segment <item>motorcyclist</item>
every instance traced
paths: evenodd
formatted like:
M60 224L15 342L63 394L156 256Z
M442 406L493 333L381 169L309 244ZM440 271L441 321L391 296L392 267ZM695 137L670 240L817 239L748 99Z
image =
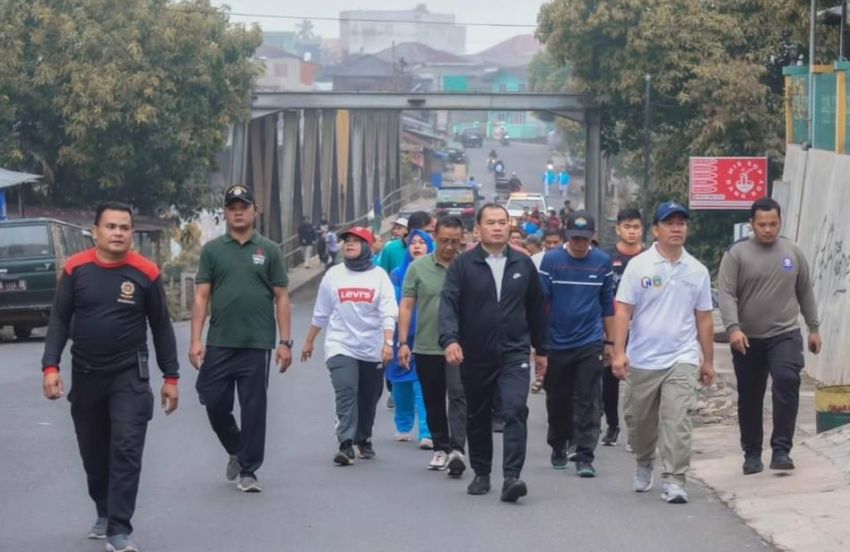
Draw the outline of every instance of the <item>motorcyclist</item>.
M521 191L522 187L522 182L518 176L516 171L511 172L511 177L509 181L509 186L512 193Z

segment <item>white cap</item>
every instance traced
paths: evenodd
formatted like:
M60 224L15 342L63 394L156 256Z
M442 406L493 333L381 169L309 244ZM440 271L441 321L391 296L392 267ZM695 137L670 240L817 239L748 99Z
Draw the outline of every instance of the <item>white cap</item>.
M409 227L408 226L408 219L404 217L399 217L399 218L395 220L394 224L399 225L405 228Z

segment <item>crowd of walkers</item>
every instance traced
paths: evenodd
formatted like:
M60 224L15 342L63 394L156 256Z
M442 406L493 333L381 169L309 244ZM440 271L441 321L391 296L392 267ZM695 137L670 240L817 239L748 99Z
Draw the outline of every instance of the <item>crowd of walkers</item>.
M376 457L372 429L385 385L393 397L395 438L433 451L426 468L459 479L471 467L470 496L490 493L494 426L503 431L501 501L515 502L529 492L521 476L526 459L528 392L544 392L551 468L564 470L572 460L578 477L595 478L596 444L616 445L623 427L635 460L632 489L649 492L660 460L661 496L667 503L685 503L697 386L713 382L713 301L709 270L685 249L690 213L682 204L670 201L659 204L652 215L651 244L645 245L644 216L631 208L617 214L617 244L600 249L593 215L564 206L556 225L512 239L515 232L505 207L492 203L479 208L471 234L457 217L418 212L395 222L392 240L383 245L371 229L354 227L338 232L323 220L319 226L329 255L337 247L342 262L327 261L300 356L303 363L312 359L317 337L324 332L323 357L334 392L337 446L332 461L343 467ZM99 208L94 226L96 248L71 258L64 269L50 320L42 363L44 396L55 400L65 393L59 362L67 340L73 338L71 411L97 517L88 537L107 539L107 551L137 552L130 535L146 428L153 411L145 327L150 324L164 382L160 395L167 414L178 407L176 343L165 305L161 278L156 266L132 252L133 213L125 204L105 204ZM225 475L244 493L262 492L257 474L264 457L268 379L272 357L282 373L292 364L291 318L285 266L277 245L254 232L256 209L250 190L234 185L224 196L228 233L203 246L191 325L190 363L199 372L196 388L212 429L227 454ZM795 244L779 236L781 209L775 201L761 198L750 209L753 236L732 245L722 259L719 278L719 307L730 337L738 389L744 475L762 471L762 406L768 374L773 378L773 423L771 469L790 470L804 345L798 320L801 310L808 330L808 350L819 353L818 315L806 258ZM306 219L298 234L305 248L316 242L315 228ZM621 426L618 407L621 381L626 381ZM234 397L239 396L241 423L233 415Z

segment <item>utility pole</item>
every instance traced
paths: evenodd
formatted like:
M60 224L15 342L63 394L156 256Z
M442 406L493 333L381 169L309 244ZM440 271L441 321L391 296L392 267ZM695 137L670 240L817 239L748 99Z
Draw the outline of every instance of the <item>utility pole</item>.
M651 190L650 176L651 166L650 160L651 152L651 81L652 77L648 72L645 76L644 137L644 150L643 152L644 162L643 187L645 193Z
M814 89L814 73L816 57L816 28L817 0L811 0L810 11L810 24L808 73L808 112L807 117L808 143L811 148L814 144L814 112L815 108Z
M843 0L841 6L840 36L839 55L839 59L843 62L846 58L845 54L846 50L845 36L846 30L847 11L848 5L848 0Z

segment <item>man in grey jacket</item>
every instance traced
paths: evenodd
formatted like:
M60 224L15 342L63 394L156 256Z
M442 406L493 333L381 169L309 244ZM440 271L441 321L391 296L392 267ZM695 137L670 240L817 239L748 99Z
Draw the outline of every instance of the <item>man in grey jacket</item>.
M802 337L798 320L801 311L808 328L808 349L813 353L819 353L822 343L818 332L819 318L808 264L800 248L793 242L779 235L781 223L781 208L772 198L762 198L752 204L750 221L754 236L735 242L724 255L719 270L719 299L721 314L729 335L738 387L739 424L744 455L743 474L760 473L763 469L761 458L763 438L763 403L768 374L772 377L773 422L771 470L792 470L795 466L790 456L799 402L800 372L804 366Z

